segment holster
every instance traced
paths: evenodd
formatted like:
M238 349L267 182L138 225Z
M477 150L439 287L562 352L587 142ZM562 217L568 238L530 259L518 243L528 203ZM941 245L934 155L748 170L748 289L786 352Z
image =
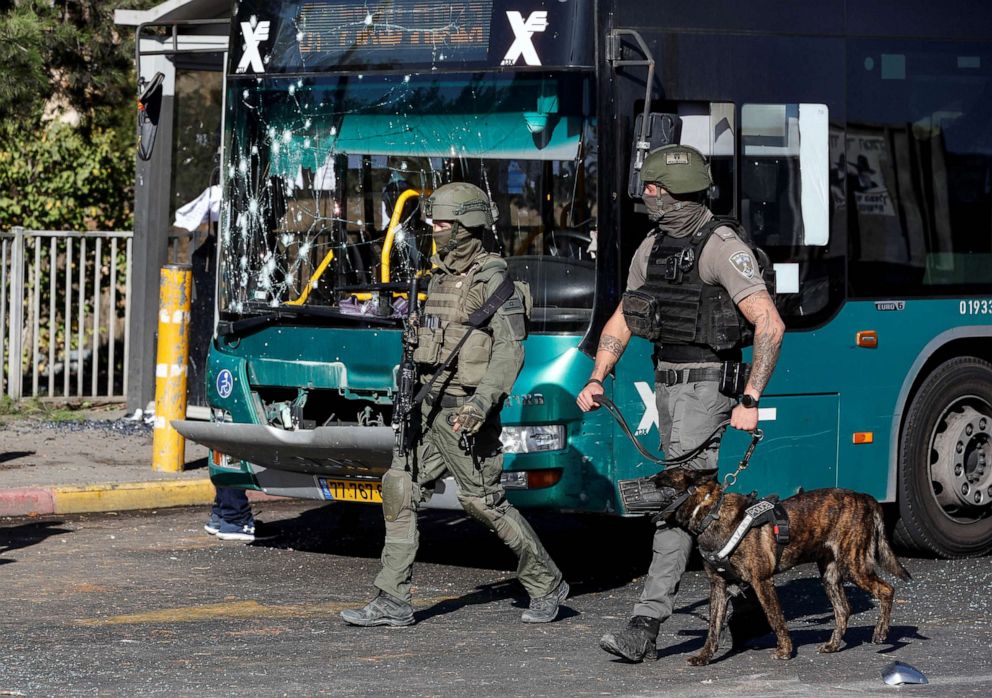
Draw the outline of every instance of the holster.
M743 393L746 386L750 371L750 365L748 364L736 361L724 361L721 367L721 375L718 389L720 393L726 396L734 398L739 398Z

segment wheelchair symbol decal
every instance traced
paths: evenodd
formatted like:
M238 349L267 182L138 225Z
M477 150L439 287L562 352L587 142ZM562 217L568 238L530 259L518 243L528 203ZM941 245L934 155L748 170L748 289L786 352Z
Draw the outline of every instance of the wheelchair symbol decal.
M221 398L226 398L230 396L233 391L234 382L232 373L228 369L224 369L219 372L216 381L216 386L218 394Z

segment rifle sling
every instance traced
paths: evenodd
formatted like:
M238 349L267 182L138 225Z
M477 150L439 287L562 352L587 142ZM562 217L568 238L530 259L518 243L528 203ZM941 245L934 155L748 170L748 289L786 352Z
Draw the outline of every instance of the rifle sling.
M471 328L462 338L442 365L429 382L422 386L414 398L412 406L417 407L426 397L437 378L447 371L472 332L486 323L505 302L511 298L515 290L514 282L509 277L505 277L501 284L497 288L476 311L469 315L467 323Z

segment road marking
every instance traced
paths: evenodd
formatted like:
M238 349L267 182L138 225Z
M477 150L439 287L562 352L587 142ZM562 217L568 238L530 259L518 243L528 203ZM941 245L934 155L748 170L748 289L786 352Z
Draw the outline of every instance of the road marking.
M303 618L315 616L335 615L343 610L356 607L362 601L343 601L314 604L277 605L263 604L253 600L248 600L172 608L100 618L85 618L74 621L80 626L95 627L151 623L178 623L222 619L244 619L262 617L267 619L282 618ZM459 599L460 594L416 599L415 608L422 608Z

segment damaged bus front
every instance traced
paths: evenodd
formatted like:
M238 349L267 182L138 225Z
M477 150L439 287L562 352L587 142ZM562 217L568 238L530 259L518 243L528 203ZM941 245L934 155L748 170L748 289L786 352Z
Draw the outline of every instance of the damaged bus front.
M483 244L506 257L512 277L529 282L534 302L525 366L503 408L504 483L517 505L605 511L613 505L613 487L590 487L585 471L590 459L570 445L582 422L573 399L589 367L577 346L591 319L595 283L596 183L596 131L591 8L578 3L431 2L412 0L378 3L251 1L236 4L226 91L217 329L206 368L212 423L181 422L183 434L212 448L211 474L215 483L305 498L379 501L379 477L389 465L393 443L391 423L409 279L430 274L431 234L420 213L420 199L447 181L468 181L488 192L502 213ZM451 483L431 501L433 506L457 506Z

